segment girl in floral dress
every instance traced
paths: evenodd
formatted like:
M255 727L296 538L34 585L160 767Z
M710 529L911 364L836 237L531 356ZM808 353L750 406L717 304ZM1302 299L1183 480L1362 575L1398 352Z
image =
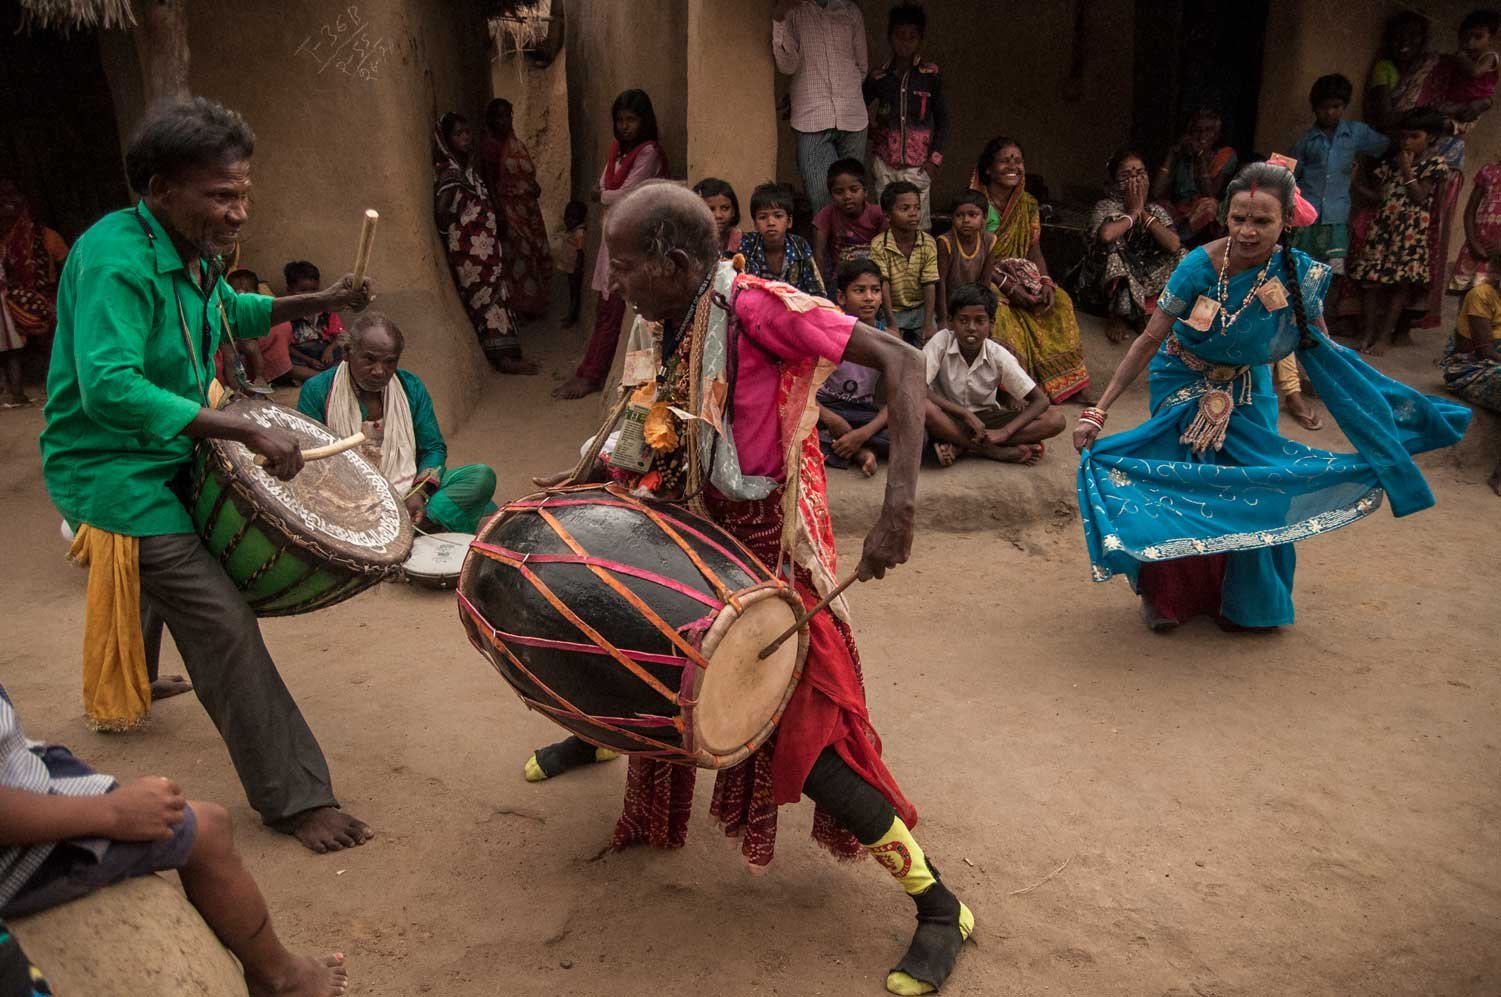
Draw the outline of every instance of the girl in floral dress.
M1369 196L1379 200L1379 208L1349 275L1363 286L1364 353L1383 356L1390 344L1401 312L1414 295L1422 294L1431 280L1432 264L1428 234L1435 191L1441 188L1451 170L1442 155L1433 150L1434 141L1444 133L1444 117L1430 108L1416 108L1402 118L1394 154L1371 171Z

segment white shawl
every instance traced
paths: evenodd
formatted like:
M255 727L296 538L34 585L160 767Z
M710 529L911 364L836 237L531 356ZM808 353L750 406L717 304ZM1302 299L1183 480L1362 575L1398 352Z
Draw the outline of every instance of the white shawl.
M414 425L407 396L400 378L396 373L383 391L384 409L381 417L383 438L379 448L380 455L379 470L402 497L412 485L416 472L416 449ZM362 422L358 397L350 375L349 365L346 360L337 367L327 404L327 425L338 437L347 437L360 431Z

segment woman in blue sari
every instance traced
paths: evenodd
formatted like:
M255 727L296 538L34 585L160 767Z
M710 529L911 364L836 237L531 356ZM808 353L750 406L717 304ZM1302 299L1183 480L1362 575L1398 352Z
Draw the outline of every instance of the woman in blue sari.
M1397 517L1419 511L1435 501L1411 455L1456 443L1468 424L1469 410L1386 378L1329 338L1322 316L1330 269L1287 245L1297 189L1290 171L1265 162L1243 168L1227 189L1227 236L1194 250L1179 264L1158 303L1158 310L1121 362L1097 407L1085 409L1073 440L1082 455L1077 479L1081 513L1095 581L1123 573L1143 598L1143 619L1156 630L1202 614L1214 615L1227 630L1272 628L1293 623L1294 542L1344 526L1374 512L1386 497ZM1348 454L1313 449L1280 436L1270 365L1293 351L1356 451ZM1111 404L1148 367L1151 417L1137 428L1097 440Z

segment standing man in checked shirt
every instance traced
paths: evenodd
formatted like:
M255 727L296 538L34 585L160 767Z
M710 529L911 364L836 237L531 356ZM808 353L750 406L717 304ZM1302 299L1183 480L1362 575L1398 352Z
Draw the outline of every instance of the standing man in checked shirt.
M773 11L772 48L778 71L790 76L791 125L796 133L799 170L815 213L828 203L827 170L833 162L847 157L865 161L868 116L862 88L869 66L863 15L851 0L777 0Z

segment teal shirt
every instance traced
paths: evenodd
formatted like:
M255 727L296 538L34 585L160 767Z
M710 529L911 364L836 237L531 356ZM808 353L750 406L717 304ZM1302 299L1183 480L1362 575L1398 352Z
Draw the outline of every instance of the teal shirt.
M443 468L446 462L447 450L429 393L417 375L404 369L398 369L396 373L405 391L413 422L413 431L416 447L416 469L419 474L429 468ZM301 388L296 407L302 413L323 423L327 423L327 406L337 368L336 366L306 381ZM370 416L364 401L359 401L362 421L370 421Z
M44 479L53 502L68 521L134 537L193 532L190 515L170 485L189 467L195 442L181 433L205 405L204 391L214 376L213 356L220 338L221 308L241 338L263 337L270 329L271 297L237 294L220 278L205 294L193 280L164 229L143 203L111 213L92 226L75 244L59 278L56 331L47 383L46 426L40 437ZM203 338L206 312L209 333L205 356ZM194 259L202 274L205 262Z

